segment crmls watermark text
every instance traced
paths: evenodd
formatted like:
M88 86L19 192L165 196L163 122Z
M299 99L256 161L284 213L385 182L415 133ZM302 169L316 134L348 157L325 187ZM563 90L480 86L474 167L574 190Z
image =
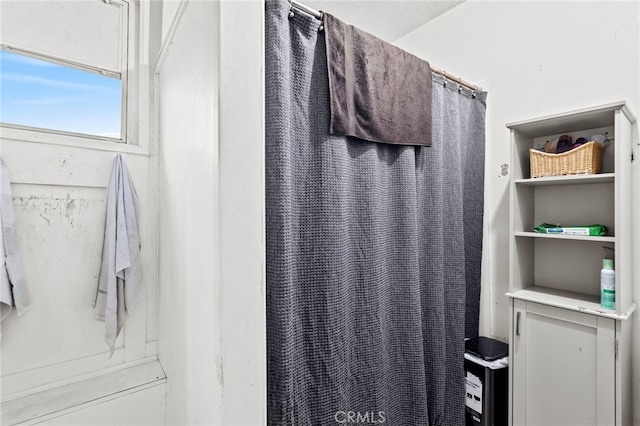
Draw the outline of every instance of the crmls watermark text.
M385 423L386 419L386 415L384 411L376 411L378 412L370 411L365 412L343 411L337 411L334 416L335 421L340 424L380 424Z

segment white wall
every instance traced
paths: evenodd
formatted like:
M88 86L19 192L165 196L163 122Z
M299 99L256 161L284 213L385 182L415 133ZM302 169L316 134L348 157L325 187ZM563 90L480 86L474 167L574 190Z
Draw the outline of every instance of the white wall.
M490 228L485 247L489 255L484 265L483 300L484 333L506 341L508 337L508 301L505 294L508 290L508 176L502 173L502 165L509 165L509 135L505 123L622 100L626 100L635 115L640 113L639 23L640 13L638 2L496 1L471 0L395 42L401 47L426 59L436 66L481 86L488 91L485 199L485 220ZM640 315L635 314L634 360L635 418L639 424L640 340ZM639 296L640 276L636 267L636 301ZM636 250L640 240L635 229ZM640 153L636 146L636 159Z
M23 258L24 280L32 301L29 310L19 317L14 313L3 321L0 345L2 376L2 423L7 424L23 420L36 421L40 418L54 419L56 415L67 414L71 404L75 406L75 419L89 423L96 418L76 410L90 402L94 405L105 397L119 414L111 417L111 421L126 421L127 411L117 411L131 402L129 394L114 395L122 391L118 384L101 381L101 377L129 368L143 368L157 359L155 276L155 221L154 182L150 180L149 128L145 126L149 99L145 76L148 71L147 38L132 37L129 90L134 95L128 109L136 115L130 121L139 124L130 135L131 144L68 135L8 128L2 128L0 142L2 157L12 172L12 190L18 239ZM94 319L91 307L84 303L87 287L99 271L104 231L104 194L111 172L112 162L117 153L122 153L130 171L140 200L141 259L145 276L137 308L129 317L117 341L115 353L111 359L104 338L105 324ZM164 393L163 375L153 374L152 381L156 389L136 395L152 406L162 406L165 402L157 396ZM83 389L83 383L91 387L92 401L84 401L82 390L72 398L63 397L65 390L74 383L74 389ZM36 40L21 40L45 54L48 49ZM52 18L41 25L64 26L64 22ZM29 20L29 16L18 16L15 7L8 18ZM154 419L165 417L162 411L153 415ZM140 16L132 3L130 13Z
M156 87L159 100L158 120L159 250L160 300L160 359L167 374L167 424L208 424L243 425L264 424L266 402L265 343L263 155L263 49L262 45L263 7L262 1L222 2L193 1L165 3L163 21L166 25Z
M159 139L157 148L159 201L159 220L160 360L167 375L167 424L219 424L222 386L217 375L216 359L220 351L219 317L220 313L219 283L216 250L218 211L218 64L219 40L217 23L219 12L218 2L181 2L179 9L169 3L162 11L175 16L174 32L167 32L164 46L169 46L165 52L156 78L159 107L158 121Z

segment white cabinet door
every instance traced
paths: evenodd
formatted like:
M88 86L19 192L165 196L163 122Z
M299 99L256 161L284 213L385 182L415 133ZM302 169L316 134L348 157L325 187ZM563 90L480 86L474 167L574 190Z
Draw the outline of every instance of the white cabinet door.
M596 426L615 425L615 320L598 316L520 300L513 300L512 355L512 425L547 426L592 425Z

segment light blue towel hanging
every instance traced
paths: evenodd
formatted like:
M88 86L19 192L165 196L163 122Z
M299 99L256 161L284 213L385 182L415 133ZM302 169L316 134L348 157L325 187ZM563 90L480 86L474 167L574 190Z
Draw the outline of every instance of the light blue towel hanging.
M0 297L0 321L8 316L14 306L19 316L29 307L29 298L24 283L21 255L18 249L17 237L14 220L13 204L10 185L11 179L9 170L5 163L0 158L0 194L1 198L0 203Z
M106 209L105 231L101 264L98 279L92 282L86 300L94 309L94 315L97 319L105 322L105 340L110 349L110 357L114 353L116 339L121 330L127 316L134 309L142 280L142 270L139 253L140 245L138 210L138 198L132 180L120 153L114 159L111 176L105 197Z

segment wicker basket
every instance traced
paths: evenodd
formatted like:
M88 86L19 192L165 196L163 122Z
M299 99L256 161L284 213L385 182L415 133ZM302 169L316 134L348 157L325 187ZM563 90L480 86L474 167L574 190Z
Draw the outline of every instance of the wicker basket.
M595 174L600 173L604 148L598 143L593 140L572 150L559 154L553 154L538 151L534 149L530 149L530 166L531 178L565 175L588 174Z

